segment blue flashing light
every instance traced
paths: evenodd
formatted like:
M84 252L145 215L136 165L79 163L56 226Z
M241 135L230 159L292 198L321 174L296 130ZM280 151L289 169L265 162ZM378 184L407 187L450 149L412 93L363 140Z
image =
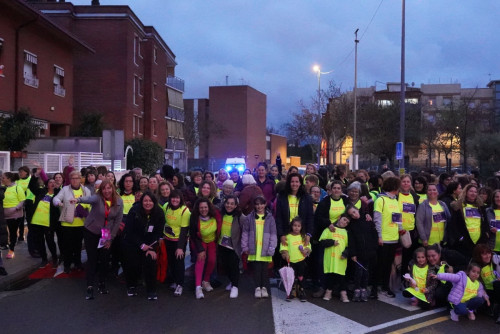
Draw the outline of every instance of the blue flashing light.
M237 169L239 172L243 172L244 170L244 166L243 165L239 165L238 164Z

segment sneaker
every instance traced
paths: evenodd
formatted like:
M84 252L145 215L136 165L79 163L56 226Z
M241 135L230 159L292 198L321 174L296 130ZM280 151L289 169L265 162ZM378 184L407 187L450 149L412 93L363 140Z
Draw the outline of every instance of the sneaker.
M349 301L347 294L345 290L344 290L340 292L340 300L344 303L348 303Z
M230 294L230 298L232 298L233 299L238 297L238 287L231 287Z
M48 262L47 260L42 260L39 266L39 268L45 268L47 266Z
M0 267L0 276L4 276L8 275L8 274L5 269L4 267Z
M450 317L452 321L457 321L458 323L459 319L459 316L455 313L453 309L450 312Z
M268 292L266 288L267 287L263 287L262 286L261 291L262 298L268 298L269 296Z
M323 300L328 301L330 301L332 297L332 290L327 289L324 294L323 299Z
M374 300L378 299L378 293L377 288L376 286L372 286L369 297L371 299L376 299Z
M324 296L325 292L325 291L321 286L317 291L312 294L313 298L322 298Z
M203 299L204 297L203 290L201 286L197 286L195 292L196 299Z
M258 286L255 290L255 295L254 293L255 298L262 298L262 294L260 286L259 288Z
M183 287L181 285L177 285L175 290L174 292L174 296L178 296L177 297L181 296L183 291Z
M149 293L148 294L148 300L150 301L154 301L158 299L158 297L156 293L157 292L151 292Z
M204 281L202 283L202 287L204 291L209 292L213 291L213 287L211 286L210 282Z
M360 296L360 300L363 302L367 302L368 300L368 293L366 289L362 289L361 292Z
M474 312L475 311L470 311L470 309L468 312L468 316L469 320L474 321L476 318Z
M393 292L388 288L384 289L383 288L381 292L385 295L390 298L395 298L395 296L394 292Z
M6 254L6 259L12 259L16 256L15 255L14 251L10 250L9 249L7 256Z
M92 286L88 286L90 287L87 287L86 294L86 300L93 300L94 298L94 291Z
M177 286L177 284L176 283L173 283L168 287L172 290L176 290Z
M109 290L106 287L105 283L103 282L102 282L98 284L98 290L99 294L109 294Z
M129 287L127 290L127 296L130 297L137 296L137 292L135 287Z
M225 290L227 291L231 291L232 288L232 284L230 283L226 286Z
M358 289L357 288L354 292L354 295L352 301L355 302L360 302L361 300L361 291Z
M298 297L301 302L305 302L307 301L306 296L306 294L303 288L300 288L298 291Z

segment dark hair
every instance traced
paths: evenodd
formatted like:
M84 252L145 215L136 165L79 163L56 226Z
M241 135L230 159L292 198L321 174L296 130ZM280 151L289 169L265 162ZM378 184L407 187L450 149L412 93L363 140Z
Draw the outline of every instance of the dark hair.
M257 166L258 169L260 166L263 166L267 172L268 169L268 167L267 163L263 162L259 162Z
M163 209L159 206L158 201L154 195L154 194L149 191L145 191L142 195L139 201L139 203L140 203L138 212L136 213L137 215L142 221L147 220L147 214L143 206L143 203L146 196L148 196L154 204L150 214L150 220L154 221L155 220L165 218Z
M116 181L117 183L116 178L116 176L114 172L112 171L107 171L107 173L106 172L105 176L107 179L107 174L112 173L111 174L113 175L114 179L113 184L115 187L116 189Z
M209 208L209 213L207 214L211 217L215 217L216 213L216 210L214 206L210 200L206 198L198 198L195 203L192 212L192 217L194 217L196 222L198 221L200 215L199 211L199 207L201 203L207 203Z
M292 172L294 173L298 173L298 169L298 167L294 166L290 166L287 172L287 175L291 173L292 169L293 169L297 170L297 172Z
M131 176L133 185L132 188L132 193L134 193L138 191L138 186L136 182L135 181L135 173L131 172L130 173L124 174L120 179L118 183L118 188L121 195L123 195L125 191L124 183L126 178Z
M294 223L297 222L301 224L300 234L302 238L303 241L305 241L306 234L304 228L303 219L298 216L297 216L293 218L290 223L290 230L291 232Z
M89 172L88 170L85 176L85 180L84 183L85 185L89 185L91 183L88 180L88 176L90 175L94 175L95 177L94 184L97 179L97 176L93 170L89 170Z
M10 172L6 172L2 174L12 182L17 182L15 181L19 180L19 176L17 174Z
M285 191L286 187L286 181L282 179L282 180L277 183L276 182L275 189L275 193L278 194L279 194Z
M417 253L424 253L424 256L426 256L426 249L424 247L420 247L416 249L415 249L413 253L413 260L416 264L417 260Z
M315 185L319 185L319 179L317 175L313 174L310 174L306 176L305 179L307 181L313 182Z
M182 189L183 188L185 183L184 182L184 178L182 174L178 173L177 173L173 176L176 177L178 181L178 185L174 188L178 189Z
M98 166L97 169L97 175L103 175L105 176L108 171L106 167L104 166Z
M415 182L418 182L424 185L423 186L422 192L419 193L422 194L426 194L427 192L427 185L428 183L426 178L422 176L418 176L414 179L413 183L413 187L415 190Z
M22 166L18 168L18 172L25 171L29 177L30 174L30 170L29 167L26 166Z
M207 184L209 185L210 189L210 199L211 199L215 198L217 194L216 191L216 187L213 181L205 180L203 180L199 185L198 190L197 197L200 198L203 196L201 192L204 185Z
M216 180L215 179L215 178L214 174L210 171L205 171L203 174L203 179L204 181L207 174L211 176L212 177L212 181Z
M370 177L369 181L368 179L368 183L370 187L376 189L378 192L379 186L379 176L377 175L373 177Z
M267 204L267 202L264 196L260 195L257 195L253 200L253 204L255 205L260 202L260 204Z
M142 195L139 201L141 204L141 208L143 207L142 205L145 197L148 196L153 201L154 205L154 207L159 207L158 202L158 201L155 196L151 191L147 190Z
M182 207L185 203L183 196L182 191L178 189L172 189L170 195L170 199L175 198L179 198L180 200L179 206L177 207ZM178 209L173 207L170 200L167 207L171 209Z
M478 263L474 262L470 262L467 267L467 269L466 273L468 274L472 269L473 268L475 267L481 269L481 267Z
M61 175L62 179L62 183L64 186L65 179L63 173L59 172L55 173L54 173L53 177L55 180L56 175L59 175L57 174Z
M401 183L401 179L400 181L399 177L390 177L386 179L385 179L382 186L382 190L385 192L390 192L399 190Z
M437 243L435 243L435 244L427 246L426 250L426 254L430 251L434 251L440 255L441 255L441 248L439 244Z
M487 186L494 190L499 189L500 189L500 181L495 177L491 177L486 180L486 186Z
M286 180L285 191L287 195L291 193L291 179L294 177L298 177L300 185L296 196L300 198L301 197L306 193L302 176L298 173L289 173L287 176Z
M461 185L457 182L451 181L453 182L450 182L446 188L446 189L442 196L452 196L452 195L458 188L459 185Z
M439 179L439 183L442 184L446 179L451 177L450 175L446 173L442 173L441 175L440 173Z
M472 259L471 261L474 262L484 265L488 265L490 263L483 263L481 255L486 253L491 254L493 254L493 251L485 244L477 244L474 248L473 250ZM491 259L490 262L491 264Z
M224 200L221 210L221 214L224 215L227 213L225 207L226 202L230 199L233 199L235 202L236 206L233 212L235 216L240 217L242 213L237 196L233 195L227 195Z
M360 197L367 196L365 197L370 198L370 195L368 187L365 183L360 183L360 187L361 189L360 193Z

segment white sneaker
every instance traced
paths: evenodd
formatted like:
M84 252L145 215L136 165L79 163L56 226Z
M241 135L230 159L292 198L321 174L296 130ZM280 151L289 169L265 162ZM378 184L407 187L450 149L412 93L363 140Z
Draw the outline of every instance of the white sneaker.
M258 286L255 290L255 298L262 298L261 288L259 287Z
M237 298L238 296L238 287L231 287L230 298Z
M331 300L332 296L332 290L327 289L325 292L324 297L323 295L323 300L327 301Z
M267 291L266 287L262 287L261 290L262 299L263 298L268 298L269 296L268 292Z
M203 293L202 288L201 286L197 286L195 291L196 299L202 299L204 298L204 294Z
M226 288L226 291L231 291L232 287L232 284L230 283L226 286L225 290Z
M202 283L202 287L204 291L208 292L213 291L213 287L211 286L210 282L204 281Z
M344 303L348 303L349 301L346 291L341 291L340 294L340 300Z
M175 290L177 288L177 284L176 283L172 283L169 287L170 289Z
M183 291L183 287L181 285L177 285L174 293L174 296L181 296Z

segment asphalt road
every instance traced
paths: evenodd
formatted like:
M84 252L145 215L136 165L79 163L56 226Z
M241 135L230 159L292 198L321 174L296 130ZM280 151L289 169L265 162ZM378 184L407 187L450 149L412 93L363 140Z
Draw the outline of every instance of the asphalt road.
M329 302L310 298L306 304L296 300L289 302L284 301L284 292L273 287L273 298L258 300L253 297L253 285L250 276L242 275L239 299L229 299L229 294L224 288L226 281L212 292L205 294L205 300L195 300L194 289L188 280L183 296L176 298L166 285L160 285L158 302L147 301L144 290L140 291L138 297L127 297L124 283L112 279L109 284L110 295L97 295L94 301L85 301L85 283L83 279L46 279L22 290L0 292L0 334L19 333L200 333L256 333L260 334L275 333L285 334L304 333L414 333L500 333L500 326L484 315L478 315L476 322L463 319L458 323L450 321L447 310L437 310L426 312L416 309L407 310L408 303L404 300L372 301L365 303L341 303L336 297Z

